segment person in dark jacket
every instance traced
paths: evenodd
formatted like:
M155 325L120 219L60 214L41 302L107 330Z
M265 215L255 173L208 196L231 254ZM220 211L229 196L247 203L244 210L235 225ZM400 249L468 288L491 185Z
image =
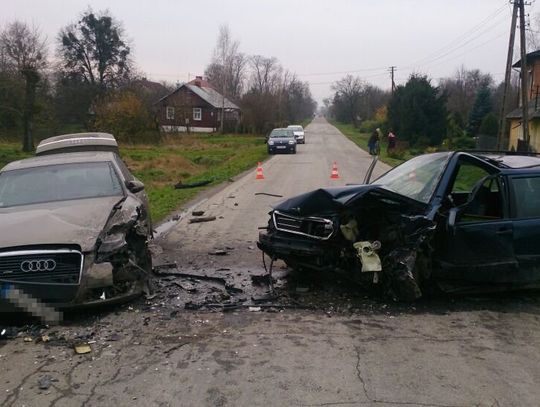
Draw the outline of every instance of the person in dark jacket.
M368 141L368 147L370 156L371 155L378 155L379 149L379 141L380 139L378 129L377 129L375 130L374 130Z

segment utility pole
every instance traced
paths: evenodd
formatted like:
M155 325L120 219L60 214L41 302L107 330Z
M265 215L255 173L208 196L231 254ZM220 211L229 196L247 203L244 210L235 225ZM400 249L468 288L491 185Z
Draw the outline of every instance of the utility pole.
M506 66L504 86L504 90L502 98L502 103L500 113L499 127L497 143L497 150L506 150L508 146L503 146L503 142L506 141L505 136L506 125L505 114L506 99L511 79L511 75L515 38L515 34L518 10L518 0L516 0L513 5L513 9L508 50Z
M528 127L528 77L526 55L525 17L525 0L515 0L515 2L519 2L520 20L519 26L520 30L521 65L521 82L522 104L522 130L523 138L527 151L530 149L530 141Z
M395 66L391 66L389 69L389 70L391 77L391 93L393 94L395 90L395 86L394 75L395 72L397 67Z

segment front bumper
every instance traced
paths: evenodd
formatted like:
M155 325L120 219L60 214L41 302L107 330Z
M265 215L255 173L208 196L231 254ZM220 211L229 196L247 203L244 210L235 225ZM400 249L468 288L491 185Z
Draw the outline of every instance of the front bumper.
M309 258L319 257L324 255L328 251L319 243L321 242L310 240L305 238L289 236L279 232L271 232L261 231L259 234L259 240L257 243L258 248L267 254L271 257L280 258L285 260L289 257L294 256Z
M84 259L80 274L79 282L75 284L66 284L37 282L12 281L5 279L0 279L0 286L4 289L17 289L28 295L57 309L66 309L118 303L128 301L142 294L144 285L141 280L133 279L133 281L123 282L121 286L114 284L112 263L94 263L94 253L85 253L83 259ZM13 312L18 311L6 300L0 297L0 312Z
M294 152L296 149L296 145L292 145L286 144L288 145L280 145L268 146L268 153L272 154L281 152L283 153L287 153Z

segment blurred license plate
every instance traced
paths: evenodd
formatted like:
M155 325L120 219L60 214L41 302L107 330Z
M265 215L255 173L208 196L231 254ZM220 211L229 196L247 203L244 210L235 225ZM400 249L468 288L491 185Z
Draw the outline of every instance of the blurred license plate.
M278 149L284 149L287 147L285 146L277 146Z

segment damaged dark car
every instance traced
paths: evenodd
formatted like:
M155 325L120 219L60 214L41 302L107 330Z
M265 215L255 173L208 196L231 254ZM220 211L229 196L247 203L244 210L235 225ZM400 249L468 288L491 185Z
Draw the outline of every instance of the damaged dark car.
M540 287L540 158L533 154L486 152L440 152L416 157L391 170L370 184L320 189L288 199L276 205L271 212L268 227L260 233L258 247L274 260L281 259L291 268L304 272L311 270L346 272L356 280L406 301L417 299L435 285L447 292L497 291Z
M131 174L117 153L116 141L111 135L95 133L63 136L43 141L37 151L40 156L10 163L0 171L0 286L19 290L27 295L58 308L109 303L130 299L149 289L148 285L152 264L148 243L152 236L152 227L144 185ZM12 304L4 301L1 307L9 309Z

